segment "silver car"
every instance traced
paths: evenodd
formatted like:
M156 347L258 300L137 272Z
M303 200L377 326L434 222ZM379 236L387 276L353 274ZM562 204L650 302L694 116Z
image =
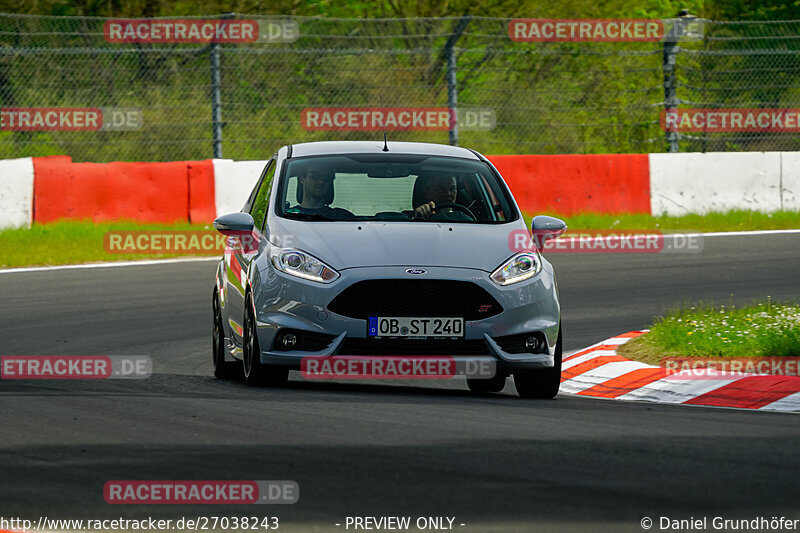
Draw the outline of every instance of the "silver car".
M217 270L213 293L213 359L215 376L228 377L241 366L246 383L278 386L287 382L289 370L300 370L303 358L408 356L413 357L446 356L456 361L491 361L494 375L466 378L471 391L499 392L511 374L520 397L553 398L559 390L562 349L558 290L552 265L540 255L542 240L559 235L567 228L563 221L543 216L534 217L531 229L540 242L534 242L508 187L494 166L481 154L465 148L426 143L345 141L305 143L282 147L268 163L241 212L217 217L214 227L228 237L228 246ZM522 232L531 244L521 249L512 244Z

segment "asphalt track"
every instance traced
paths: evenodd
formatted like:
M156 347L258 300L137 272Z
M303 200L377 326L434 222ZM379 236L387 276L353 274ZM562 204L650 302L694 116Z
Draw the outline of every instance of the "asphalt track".
M0 274L0 354L149 355L154 359L155 376L139 381L0 381L0 517L82 518L277 515L283 531L344 531L345 516L455 516L456 531L642 531L640 519L665 517L799 517L800 418L787 414L600 400L561 394L553 401L527 401L517 398L509 381L503 394L483 397L470 394L462 382L410 383L313 383L294 378L287 389L252 389L240 382L213 379L210 361L210 299L214 262L194 262L151 266ZM562 295L565 349L576 349L622 332L646 327L654 316L683 302L745 303L754 298L800 299L800 234L707 238L701 254L552 254ZM281 506L111 506L103 501L103 483L115 479L291 479L300 483L300 502Z

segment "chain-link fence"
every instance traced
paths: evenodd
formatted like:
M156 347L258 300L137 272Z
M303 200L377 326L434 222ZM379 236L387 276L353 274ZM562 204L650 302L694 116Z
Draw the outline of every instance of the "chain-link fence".
M800 109L800 20L764 22L717 22L706 25L706 38L700 42L683 44L677 58L677 94L681 108L732 109ZM760 132L684 133L680 135L680 151L749 151L800 150L800 136L796 130L787 132L767 131Z
M239 159L262 159L281 145L312 140L383 139L379 131L312 131L301 121L304 108L368 108L423 107L491 110L492 129L471 128L461 122L458 131L390 131L389 139L461 144L486 153L598 153L745 150L800 150L798 132L685 131L667 134L660 122L664 108L800 108L800 21L766 22L705 22L703 39L693 42L514 42L509 36L509 18L385 19L259 18L223 14L219 19L256 20L267 42L202 44L116 43L109 31L110 20L99 18L0 15L0 105L6 113L18 107L141 108L143 123L134 131L15 131L5 114L0 133L0 158L66 154L79 161L199 159L217 156Z

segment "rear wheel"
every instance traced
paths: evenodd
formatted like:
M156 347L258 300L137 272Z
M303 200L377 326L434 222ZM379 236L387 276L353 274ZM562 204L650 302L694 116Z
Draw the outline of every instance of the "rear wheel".
M554 356L554 367L552 368L518 371L514 372L514 381L516 389L520 397L524 398L541 399L549 399L555 397L559 391L561 379L562 353L562 336L561 327L559 323L559 331Z
M245 382L249 385L265 385L275 387L283 385L288 381L288 369L262 364L260 358L261 352L256 331L254 314L249 294L245 302L243 336L243 366Z
M215 292L213 298L213 319L212 342L212 359L215 377L222 379L226 379L232 377L236 362L225 361L225 341L221 310L217 293Z
M502 391L504 389L506 382L506 374L496 374L494 377L486 379L474 378L467 378L467 385L472 392L481 393L494 393Z

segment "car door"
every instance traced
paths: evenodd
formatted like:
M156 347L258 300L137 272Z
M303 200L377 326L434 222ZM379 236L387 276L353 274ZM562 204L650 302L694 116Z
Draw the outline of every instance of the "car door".
M234 341L240 346L242 342L244 310L244 298L248 271L250 263L257 254L257 243L243 243L241 237L228 237L225 255L226 267L226 281L229 310L228 317ZM242 211L250 214L254 219L256 236L259 240L262 236L272 182L275 171L275 156L267 164L257 184Z

